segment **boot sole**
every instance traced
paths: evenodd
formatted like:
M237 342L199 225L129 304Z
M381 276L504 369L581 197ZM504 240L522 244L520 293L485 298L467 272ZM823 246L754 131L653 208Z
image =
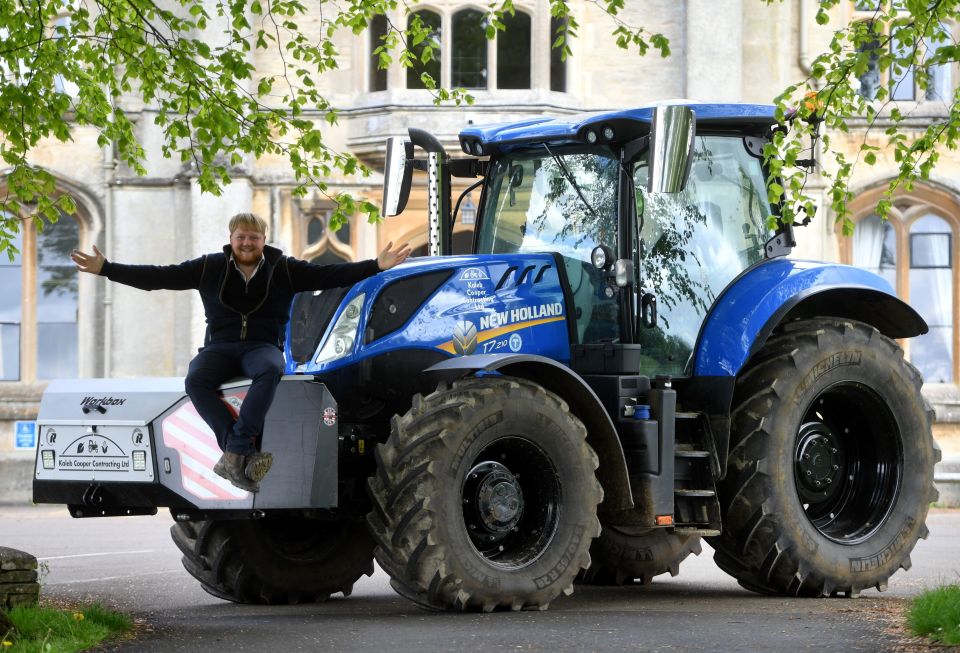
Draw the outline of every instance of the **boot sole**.
M247 463L244 470L245 475L253 481L259 483L270 470L273 462L273 455L270 453L257 452L249 457L254 459Z

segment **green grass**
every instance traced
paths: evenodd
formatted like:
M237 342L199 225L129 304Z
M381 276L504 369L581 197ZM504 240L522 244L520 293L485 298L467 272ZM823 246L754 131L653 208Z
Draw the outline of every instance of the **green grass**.
M909 628L914 634L924 636L947 645L960 645L960 585L952 585L936 588L925 592L912 601L907 621Z
M116 634L127 632L132 629L132 622L127 616L106 610L98 604L66 610L52 607L20 607L10 610L7 614L16 631L5 635L0 631L0 653L73 653L85 650Z

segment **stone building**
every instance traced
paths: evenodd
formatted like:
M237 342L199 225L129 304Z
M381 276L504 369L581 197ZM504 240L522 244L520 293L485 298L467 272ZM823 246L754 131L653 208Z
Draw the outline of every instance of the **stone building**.
M56 174L60 191L76 198L79 211L40 233L25 221L16 261L0 258L0 454L11 451L13 421L33 419L45 381L65 377L182 376L203 338L203 313L195 293L143 292L74 272L67 253L76 245L89 251L94 243L113 261L157 264L181 261L222 247L229 215L252 208L270 221L269 240L292 255L319 261L369 259L388 241L408 241L422 252L426 242L425 194L417 187L405 215L372 226L359 218L335 233L326 227L332 204L318 192L301 199L290 194L295 182L282 159L248 160L234 170L234 181L219 198L200 193L192 169L162 157L152 108L131 97L121 101L134 120L147 153L147 176L139 177L115 158L111 147L98 147L95 131L77 128L70 143L48 142L37 149L32 160ZM759 0L647 0L626 3L621 20L668 36L673 54L665 60L653 52L642 58L618 48L609 34L616 25L591 2L571 1L581 28L566 62L551 47L557 25L547 0L516 0L508 32L489 42L483 38L483 3L460 0L425 0L412 6L436 32L441 56L428 70L444 85L466 86L477 100L471 107L435 106L416 73L399 67L378 71L371 53L387 21L378 19L365 34L338 36L340 70L322 76L320 89L340 112L339 124L324 132L331 146L352 152L375 170L381 166L385 139L414 126L426 127L455 153L457 133L464 125L631 106L672 98L727 102L769 103L785 85L803 80L812 57L829 42L830 28L816 26L814 0L767 4ZM960 162L951 155L931 181L898 198L892 220L882 224L872 214L872 204L897 169L890 159L856 170L854 208L858 229L854 238L842 238L824 210L810 226L799 230L797 255L869 266L891 279L900 295L915 305L932 325L930 334L906 344L907 355L924 371L942 420L948 420L960 370L960 295L955 236L960 228ZM942 70L936 93L920 96L910 80L899 85L898 100L912 112L917 126L948 110L943 98L957 83L950 70ZM331 187L379 202L380 179L375 175L331 178ZM833 23L867 17L870 1L840 3ZM478 198L468 198L454 243L462 250L469 241L469 218ZM281 64L274 54L258 52L254 64L268 74ZM898 82L868 72L862 88ZM866 127L849 134L849 148L855 149ZM319 31L319 13L301 26ZM408 18L399 12L388 19L401 26Z

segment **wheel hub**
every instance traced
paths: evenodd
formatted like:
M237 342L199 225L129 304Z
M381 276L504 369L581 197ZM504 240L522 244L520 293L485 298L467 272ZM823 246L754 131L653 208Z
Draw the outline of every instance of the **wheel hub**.
M796 452L796 475L801 495L808 500L821 499L830 494L833 489L838 486L837 482L844 470L844 457L840 442L831 429L822 423L809 423L802 426L798 435L798 442Z
M494 461L486 461L470 470L464 488L464 502L469 524L474 531L479 530L498 539L513 531L522 517L524 505L522 489L515 475L506 466Z

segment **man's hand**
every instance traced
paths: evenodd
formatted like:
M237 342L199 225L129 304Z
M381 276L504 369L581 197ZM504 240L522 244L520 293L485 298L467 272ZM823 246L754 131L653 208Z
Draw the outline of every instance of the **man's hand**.
M407 243L399 246L394 250L392 240L386 246L379 254L377 258L378 265L381 271L387 270L403 262L411 254L411 249Z
M90 255L75 249L71 253L71 258L76 265L78 270L94 274L99 274L106 259L94 244L93 248L94 254Z

